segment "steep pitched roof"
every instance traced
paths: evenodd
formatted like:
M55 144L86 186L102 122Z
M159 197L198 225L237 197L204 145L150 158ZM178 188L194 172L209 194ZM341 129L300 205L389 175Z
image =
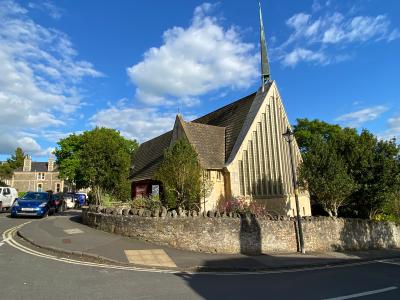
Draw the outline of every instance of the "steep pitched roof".
M249 112L257 93L253 93L230 104L218 109L190 122L184 122L189 139L199 153L200 161L205 168L216 169L222 168L224 164L229 157ZM163 158L164 150L169 147L172 135L172 130L166 133L153 139L141 144L135 155L133 166L130 178L134 181L138 181L152 178Z
M48 162L33 162L32 160L31 165L31 172L48 172ZM23 167L18 167L18 168L13 171L15 172L21 172L23 171ZM55 163L54 165L53 172L57 172L58 167Z
M219 169L223 168L225 161L225 128L205 124L189 122L184 122L185 132L189 140L190 144L194 147L198 154L199 159L202 166L207 169Z
M211 125L221 127L225 127L225 160L229 157L236 140L240 132L249 110L256 95L256 93L253 93L230 104L210 113L203 116L191 122L195 123L199 123Z
M152 178L163 158L164 153L165 149L169 147L170 141L171 141L172 131L169 131L140 145L136 152L134 156L134 162L130 177L133 181L138 181Z

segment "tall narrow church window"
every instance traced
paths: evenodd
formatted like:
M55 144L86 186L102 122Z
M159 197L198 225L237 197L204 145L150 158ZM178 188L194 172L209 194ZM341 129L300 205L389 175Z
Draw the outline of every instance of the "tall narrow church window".
M239 177L240 187L239 185L240 189L240 195L245 195L245 188L244 175L243 166L243 162L241 159L239 162Z
M244 162L244 173L246 181L246 191L245 195L250 195L251 193L251 183L249 176L250 178L249 166L249 162L248 153L245 149L243 152Z
M253 140L252 142L250 139L248 148L249 164L250 182L250 187L251 195L253 195L257 193L256 188L255 171L254 160L254 155Z

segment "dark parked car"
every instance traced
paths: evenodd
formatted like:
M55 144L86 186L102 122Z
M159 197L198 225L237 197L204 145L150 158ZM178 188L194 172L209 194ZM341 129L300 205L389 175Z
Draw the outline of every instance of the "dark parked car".
M56 193L58 194L53 194L52 197L53 204L55 208L55 212L57 213L65 211L67 209L66 204L66 202L64 198L64 194L62 193Z
M44 217L50 214L54 214L56 209L54 203L52 194L47 192L28 192L21 198L17 198L14 202L13 206L11 208L11 217L26 216L33 216Z

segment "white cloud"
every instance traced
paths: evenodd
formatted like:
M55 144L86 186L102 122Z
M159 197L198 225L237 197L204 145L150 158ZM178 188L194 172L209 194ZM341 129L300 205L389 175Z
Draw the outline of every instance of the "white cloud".
M294 66L301 61L312 62L319 64L328 63L328 59L325 54L321 51L322 52L314 52L310 50L302 48L295 48L294 50L286 55L285 56L282 62L284 65L289 66Z
M4 149L4 153L10 154L14 152L17 147L21 147L24 151L26 153L33 155L42 157L46 157L50 155L54 148L49 148L43 149L37 142L34 138L28 135L24 136L23 134L19 133L2 132L0 135L0 149Z
M376 107L371 107L360 110L346 114L343 115L336 118L335 120L341 122L345 123L347 126L354 127L358 127L365 123L376 119L382 114L388 110L388 108L384 106L374 106Z
M82 78L87 76L94 77L103 76L88 61L77 60L77 53L68 37L63 32L41 26L30 18L28 10L12 1L0 1L0 139L0 154L9 154L17 146L21 146L26 151L31 151L33 155L45 154L47 150L41 149L37 141L39 136L35 139L26 133L38 133L42 130L65 124L61 118L77 110L81 104L81 98L79 91Z
M314 1L312 7L313 14L302 12L293 15L285 23L292 31L287 40L276 49L283 64L292 66L302 61L316 63L325 64L342 61L340 58L344 55L349 58L348 54L344 54L343 49L347 48L354 44L359 44L367 42L372 42L385 41L390 42L400 37L400 32L398 28L393 28L391 21L386 15L369 16L365 15L359 15L355 16L350 13L344 14L338 11L334 11L328 4L324 5L317 1ZM314 56L311 54L318 54L319 56ZM322 55L325 59L320 59Z
M196 97L221 88L239 88L248 87L258 75L257 69L258 57L254 54L254 44L244 43L235 27L224 29L220 24L218 19L208 15L214 6L207 3L196 8L192 22L188 28L174 27L164 32L163 37L164 42L162 46L149 49L144 55L144 59L140 62L127 69L128 76L136 86L136 97L143 102L150 105L170 105L176 103L192 105L198 101Z
M399 116L393 117L388 119L388 128L385 132L383 138L388 139L396 138L399 143L400 139L400 114Z
M30 2L28 3L28 7L32 9L36 9L44 12L48 14L51 18L56 19L60 19L62 15L62 13L61 9L49 1L45 1L38 3Z
M163 113L154 108L146 108L120 107L113 106L100 111L91 117L90 121L93 126L99 126L120 129L121 134L130 139L135 139L141 142L145 141L168 131L172 129L175 119L175 113ZM194 116L187 116L191 119Z

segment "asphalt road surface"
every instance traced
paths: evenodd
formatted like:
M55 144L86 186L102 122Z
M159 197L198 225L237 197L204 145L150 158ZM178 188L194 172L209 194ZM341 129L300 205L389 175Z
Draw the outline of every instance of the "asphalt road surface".
M48 259L11 246L0 236L0 299L147 299L354 299L400 299L400 260L390 260L370 263L303 271L260 274L174 274L103 268ZM8 218L8 214L0 213L0 233L27 221L23 219L14 219ZM14 237L17 242L28 247L33 247Z

